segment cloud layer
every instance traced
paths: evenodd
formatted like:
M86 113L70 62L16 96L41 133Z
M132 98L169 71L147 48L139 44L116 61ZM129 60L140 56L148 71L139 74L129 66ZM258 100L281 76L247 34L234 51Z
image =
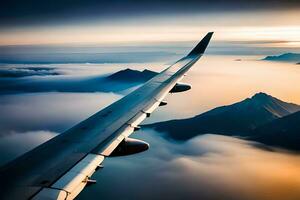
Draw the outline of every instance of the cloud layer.
M59 93L54 92L50 93L46 93L6 95L2 95L0 99L0 108L1 112L0 119L0 136L5 135L13 131L20 132L38 130L50 130L56 132L61 132L85 119L102 108L122 97L123 96L111 93Z
M102 171L95 174L95 178L100 181L98 185L87 188L78 199L87 199L92 196L101 196L107 199L202 199L256 199L288 199L290 200L299 198L300 194L297 188L300 186L299 180L300 176L299 169L300 160L299 156L293 155L286 153L265 151L252 146L252 143L230 137L214 135L208 135L200 136L185 143L177 143L168 141L163 139L156 133L148 130L140 133L140 138L144 139L150 143L151 147L147 152L137 155L118 158L110 158L106 159L104 164L105 168Z
M40 131L35 131L17 132L11 131L7 134L3 136L4 135L1 135L0 146L0 152L1 150L0 159L0 166L8 162L21 155L39 145L45 142L58 134L58 133L53 132L49 131L38 130Z
M24 68L1 68L0 71L0 78L16 78L30 76L43 76L56 75L60 75L60 73L54 71L54 68L38 67L26 67Z
M258 199L285 199L290 200L299 199L300 157L287 153L266 151L256 147L252 143L229 137L210 135L198 137L184 143L179 143L163 139L158 133L149 130L139 132L133 135L150 143L151 147L148 151L140 154L124 157L106 159L104 163L105 168L96 173L97 184L86 188L78 199L91 199L99 196L105 199L226 199L234 200L239 199L247 200ZM89 116L105 106L122 97L113 93L79 93L45 92L43 93L11 94L1 95L0 102L0 136L1 164L47 140ZM236 98L249 95L244 93L257 89L261 81L266 88L270 89L269 84L275 84L273 78L266 82L266 77L278 77L270 74L275 71L279 77L286 77L290 80L298 81L295 71L289 72L272 70L266 63L250 65L243 61L243 71L241 71L240 62L236 62L232 57L225 60L206 57L194 70L185 81L193 83L193 91L173 97L168 100L169 105L161 109L167 117L180 117L202 111L204 106L223 105L224 101L231 102ZM290 90L294 96L296 90L293 82L284 81L279 83L282 88L285 82L287 87L279 91L275 86L276 91L285 93ZM231 91L237 83L231 81L237 81L243 90ZM78 75L77 71L67 65L63 72L71 71ZM254 86L249 89L249 83L245 83L249 78ZM46 80L54 77L44 76L37 77ZM262 71L261 80L257 76L257 71ZM85 65L87 71L94 70L89 65ZM160 114L154 114L154 118L158 120ZM194 99L188 103L183 103L188 99ZM13 79L25 79L29 77L23 77ZM280 67L280 69L285 69L290 66ZM106 70L105 66L99 70Z

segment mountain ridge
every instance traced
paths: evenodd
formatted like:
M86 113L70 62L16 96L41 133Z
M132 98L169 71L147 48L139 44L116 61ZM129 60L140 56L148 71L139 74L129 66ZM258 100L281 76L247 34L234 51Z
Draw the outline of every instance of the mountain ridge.
M115 81L132 82L145 82L149 80L159 73L149 70L146 69L142 71L130 69L131 68L127 68L127 69L116 72L106 77L107 79Z
M300 119L300 111L293 113L284 117L276 119L253 130L253 135L248 138L248 139L260 142L269 145L279 146L284 148L296 150L300 150L300 125L299 127Z
M299 63L300 61L300 53L282 53L284 54L269 56L267 56L261 60L273 61L288 62L294 62Z
M290 115L299 111L300 111L300 105L291 103L287 103L269 95L264 93L258 93L253 96L244 100L230 105L218 107L206 112L187 119L178 119L146 125L144 126L152 128L160 132L166 133L167 137L177 140L187 140L198 135L207 133L228 135L233 136L249 137L255 134L255 129L276 120Z
M7 69L0 71L0 93L4 94L5 93L42 92L56 91L59 92L116 92L122 93L122 92L137 86L147 81L158 73L148 70L141 71L129 69L118 71L112 74L106 75L86 76L70 78L66 78L63 76L58 76L63 74L61 74L53 68L17 68L20 70L16 70L14 69ZM33 80L32 76L36 76Z

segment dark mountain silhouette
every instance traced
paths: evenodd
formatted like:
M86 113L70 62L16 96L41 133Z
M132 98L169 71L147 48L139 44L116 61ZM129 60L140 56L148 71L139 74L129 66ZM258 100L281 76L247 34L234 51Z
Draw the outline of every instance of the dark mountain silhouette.
M300 60L300 54L296 53L284 53L286 54L282 54L277 56L268 56L263 59L263 60L274 61L289 62L299 62Z
M17 70L11 70L15 73L7 73L8 70L0 72L0 93L8 93L31 92L47 92L51 91L64 92L112 92L121 93L125 91L129 90L142 83L147 81L158 73L148 70L140 71L128 69L117 72L107 76L100 75L100 76L72 77L56 76L60 74L50 74L55 69L51 69L35 68L36 69L29 68L25 69L21 68ZM31 78L34 74L35 78ZM37 78L37 73L39 75Z
M272 121L268 123L256 128L253 132L252 137L251 135L248 139L257 141L266 144L275 146L279 146L285 148L295 150L300 150L300 111L297 112L292 114Z
M191 138L200 134L211 133L227 135L244 136L246 137L252 134L255 129L274 120L296 112L300 110L300 106L292 103L287 103L264 93L257 93L252 98L248 98L240 102L231 105L219 107L212 110L188 119L173 120L151 124L146 126L155 129L160 132L164 132L171 138L177 140L186 140Z
M131 82L145 82L149 80L159 73L155 72L146 69L142 71L134 70L127 68L127 69L119 71L107 77L108 79L116 81Z

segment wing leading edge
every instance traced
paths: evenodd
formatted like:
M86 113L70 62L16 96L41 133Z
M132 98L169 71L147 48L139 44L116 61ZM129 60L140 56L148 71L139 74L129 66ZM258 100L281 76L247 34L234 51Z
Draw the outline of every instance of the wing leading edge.
M1 181L0 185L2 190L1 195L4 199L74 199L86 185L96 181L90 179L91 175L98 169L102 167L101 164L106 156L110 156L120 143L136 130L139 124L155 110L160 105L165 104L163 100L170 91L175 87L180 86L178 83L192 66L203 54L213 34L211 31L204 37L190 53L167 68L136 90L100 111L63 133L19 157L15 160L9 163L0 169L0 177Z

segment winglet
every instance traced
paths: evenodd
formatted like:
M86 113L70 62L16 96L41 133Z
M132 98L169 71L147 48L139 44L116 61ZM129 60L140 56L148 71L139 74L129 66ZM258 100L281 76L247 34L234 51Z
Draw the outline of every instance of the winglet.
M209 42L213 34L213 32L209 32L197 45L187 56L194 56L199 55L204 53L206 48L207 48Z

